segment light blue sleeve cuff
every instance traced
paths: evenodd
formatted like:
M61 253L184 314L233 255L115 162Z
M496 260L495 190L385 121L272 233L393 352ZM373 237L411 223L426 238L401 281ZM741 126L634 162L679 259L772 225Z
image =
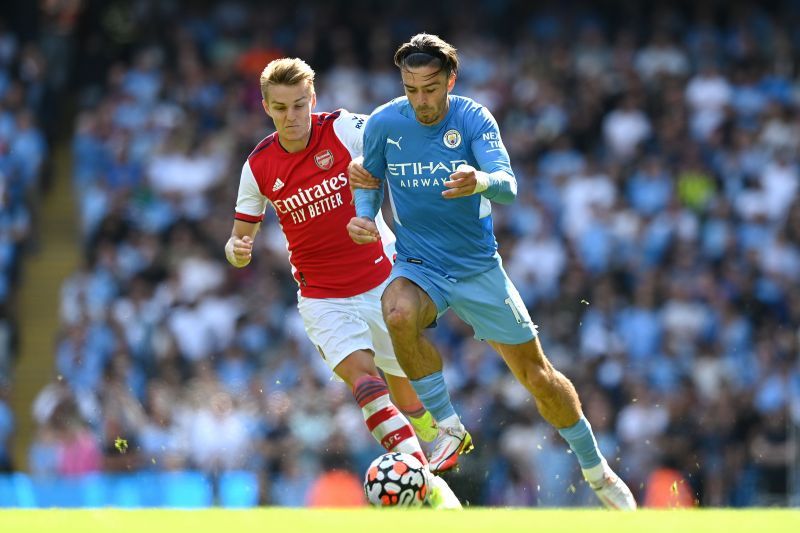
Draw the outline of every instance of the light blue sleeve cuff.
M516 199L517 193L517 183L515 177L503 171L498 171L487 175L489 178L489 185L482 195L486 198L501 204L510 204Z
M354 195L356 215L360 217L367 217L373 221L383 201L383 188L377 190L369 189L357 189L354 191Z

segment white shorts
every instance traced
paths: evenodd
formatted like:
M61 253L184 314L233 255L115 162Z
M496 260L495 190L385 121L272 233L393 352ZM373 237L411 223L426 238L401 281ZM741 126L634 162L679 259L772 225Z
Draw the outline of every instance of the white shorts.
M304 323L306 333L332 371L348 356L357 350L369 350L373 352L376 366L387 374L400 377L406 377L395 356L388 331L383 320L380 298L388 282L388 278L382 284L362 294L347 298L309 298L298 295L298 309Z

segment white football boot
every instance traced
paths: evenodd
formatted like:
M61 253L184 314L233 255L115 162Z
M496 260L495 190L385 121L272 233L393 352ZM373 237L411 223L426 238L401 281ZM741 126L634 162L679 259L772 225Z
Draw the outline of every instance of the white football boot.
M604 506L611 509L631 511L636 510L637 505L630 489L618 475L617 476L607 463L604 458L601 464L602 468L602 477L597 480L591 481L584 470L584 475L589 485L593 490Z
M474 448L471 436L460 422L457 427L444 427L440 425L438 435L433 445L433 450L429 455L429 463L431 472L437 474L448 470L456 466L458 462L459 455L471 452Z

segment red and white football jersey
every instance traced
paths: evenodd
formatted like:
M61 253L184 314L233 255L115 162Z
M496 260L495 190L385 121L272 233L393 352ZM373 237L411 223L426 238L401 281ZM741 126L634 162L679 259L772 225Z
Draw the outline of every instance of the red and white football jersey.
M384 224L378 224L383 239L375 243L358 245L349 238L346 225L355 214L348 182L347 167L352 158L362 155L365 116L339 110L332 113L313 113L310 139L307 148L291 154L279 144L277 131L260 142L249 156L242 170L235 213L236 219L253 223L262 222L267 203L273 205L288 244L289 259L302 296L314 298L343 298L361 294L377 286L387 278L391 270L391 262L383 246L393 246L394 236ZM382 222L382 216L376 216L376 222Z

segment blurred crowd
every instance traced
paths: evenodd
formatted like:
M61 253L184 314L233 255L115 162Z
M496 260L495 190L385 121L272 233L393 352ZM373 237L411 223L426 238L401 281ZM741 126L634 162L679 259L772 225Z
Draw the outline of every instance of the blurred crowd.
M461 2L302 2L268 8L244 2L209 3L139 1L101 5L75 38L77 107L72 145L74 183L85 249L83 266L64 283L59 302L62 323L52 380L32 406L40 431L30 451L30 470L38 475L146 469L253 470L261 473L263 504L303 505L313 481L332 464L359 473L381 451L364 428L362 417L346 386L334 380L303 331L281 230L268 210L251 266L238 271L226 264L222 248L230 232L241 165L256 142L274 130L261 109L258 75L269 60L283 55L304 57L317 71L318 111L343 107L361 114L402 93L392 51L417 30L437 33L458 47L462 64L454 91L483 103L497 118L520 187L516 204L494 207L495 230L506 267L539 327L541 341L553 363L574 381L604 453L643 502L711 506L798 505L798 429L800 422L800 202L798 196L800 145L800 5L794 2L609 3L603 10L587 3ZM497 355L451 313L429 335L443 353L447 383L477 447L450 479L455 491L473 505L574 506L594 503L564 442L542 419ZM11 65L23 63L26 52L0 31L0 170L5 198L23 198L46 152L25 98L36 92L26 81L4 83ZM29 203L6 200L0 213L0 267L30 224ZM25 163L7 174L9 143L22 143ZM4 440L0 395L0 451Z
M48 100L59 87L59 80L48 77L46 50L49 42L46 38L38 40L11 25L0 15L0 473L12 470L11 441L16 426L10 403L12 371L18 354L18 324L16 318L17 301L23 260L26 253L35 252L38 248L35 217L48 174L49 141L51 129L46 126L50 106ZM45 14L42 19L45 25L52 21Z

